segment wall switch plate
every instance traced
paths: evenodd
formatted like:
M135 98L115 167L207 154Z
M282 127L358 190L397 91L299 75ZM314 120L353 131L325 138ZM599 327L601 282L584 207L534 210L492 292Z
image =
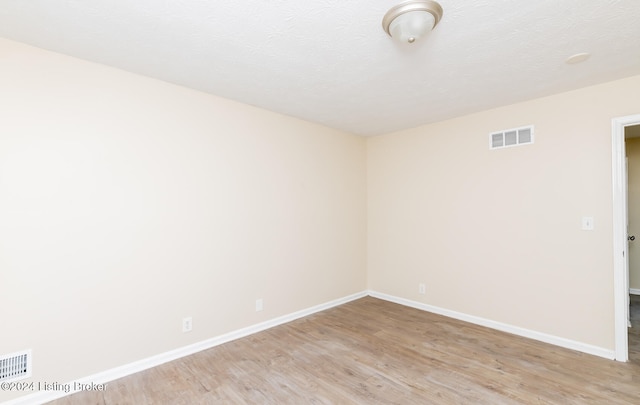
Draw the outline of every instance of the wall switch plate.
M257 299L255 304L255 308L256 312L262 311L263 309L263 299Z
M594 221L593 217L582 217L582 230L593 230L594 228Z
M424 283L420 283L419 286L419 294L423 295L426 294L426 287Z
M182 321L182 332L190 332L192 329L192 317L184 317Z

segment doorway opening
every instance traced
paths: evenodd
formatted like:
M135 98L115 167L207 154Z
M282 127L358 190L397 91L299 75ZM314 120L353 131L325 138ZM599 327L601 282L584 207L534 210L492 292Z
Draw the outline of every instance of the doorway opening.
M640 238L640 125L625 126L625 146L627 162L627 185L628 239L629 243L628 258L629 290L629 304L628 343L629 361L640 364Z
M614 296L615 360L627 362L629 359L629 341L628 337L629 313L629 240L628 227L627 172L625 142L625 128L640 124L640 115L622 117L612 119L612 169L613 191L613 222L614 282Z

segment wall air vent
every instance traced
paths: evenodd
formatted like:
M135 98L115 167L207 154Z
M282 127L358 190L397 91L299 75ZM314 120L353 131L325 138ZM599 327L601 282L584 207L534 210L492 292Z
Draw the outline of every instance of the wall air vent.
M491 133L489 137L490 143L490 149L496 149L533 143L534 139L534 128L532 124L531 126L516 128Z
M31 350L26 350L21 352L0 356L0 381L4 382L24 379L32 376L31 356Z

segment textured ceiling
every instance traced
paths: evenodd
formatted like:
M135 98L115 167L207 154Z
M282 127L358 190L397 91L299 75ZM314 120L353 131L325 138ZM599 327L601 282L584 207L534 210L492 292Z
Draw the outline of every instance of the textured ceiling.
M445 11L440 24L428 37L413 45L400 45L392 41L381 28L381 18L396 2L388 0L83 0L1 0L0 5L0 36L29 44L193 88L357 134L368 135L387 133L494 107L624 77L640 74L640 0L439 0ZM564 62L568 56L587 51L593 56L583 64L569 65Z

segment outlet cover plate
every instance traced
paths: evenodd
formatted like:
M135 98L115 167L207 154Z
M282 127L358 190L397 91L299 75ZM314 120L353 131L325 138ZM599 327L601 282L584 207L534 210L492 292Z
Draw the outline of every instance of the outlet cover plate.
M192 317L184 317L182 321L182 332L184 333L189 332L191 331L193 326L192 323Z

